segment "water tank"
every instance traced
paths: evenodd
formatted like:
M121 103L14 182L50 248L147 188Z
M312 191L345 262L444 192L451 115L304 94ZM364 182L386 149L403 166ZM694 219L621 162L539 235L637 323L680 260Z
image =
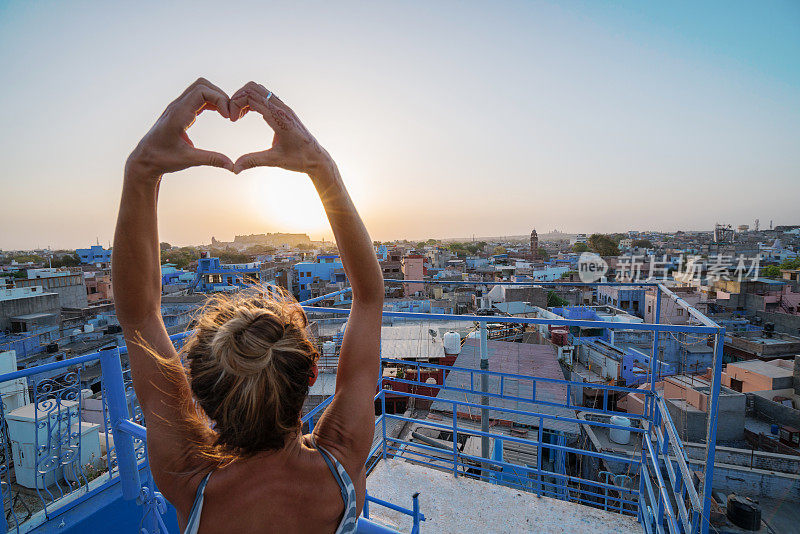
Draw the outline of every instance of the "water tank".
M461 339L459 334L455 332L449 331L444 334L443 339L444 351L446 355L458 355L461 350Z
M568 333L564 331L553 331L551 335L551 340L553 344L559 346L563 346L567 345L568 341Z
M630 431L621 429L611 428L609 430L609 436L612 441L619 444L628 444L630 441ZM622 416L612 416L610 419L610 423L614 425L631 427L631 421L629 418Z

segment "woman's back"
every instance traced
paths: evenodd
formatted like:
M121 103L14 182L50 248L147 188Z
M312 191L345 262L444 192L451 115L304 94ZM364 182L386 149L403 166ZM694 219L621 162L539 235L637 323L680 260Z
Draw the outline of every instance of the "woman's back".
M341 488L319 449L314 447L310 436L304 436L303 444L237 461L226 467L213 471L205 489L198 534L227 531L261 533L335 532L341 522L345 507ZM199 485L206 474L198 474L185 484L186 489L178 504L180 523L183 531ZM357 492L363 502L364 479L362 471L360 479L353 482L362 489Z

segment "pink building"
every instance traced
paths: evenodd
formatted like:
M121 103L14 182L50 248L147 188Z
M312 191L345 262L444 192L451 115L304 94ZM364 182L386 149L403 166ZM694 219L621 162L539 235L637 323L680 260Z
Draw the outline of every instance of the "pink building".
M113 302L113 289L111 281L111 275L106 272L87 272L85 275L85 283L86 287L88 304L90 305L100 303Z
M679 306L669 298L662 295L661 302L660 323L665 324L673 324L680 325L689 323L689 316L687 312L683 307ZM695 287L687 286L680 287L670 287L669 289L691 306L703 313L707 313L708 303L706 296L698 291ZM645 293L644 316L645 323L655 323L656 307L656 295L654 289L650 289Z
M779 359L770 361L754 360L737 362L728 364L722 372L721 379L723 385L736 391L745 393L759 391L770 391L782 389L789 389L793 387L793 376L794 362Z
M414 280L422 280L424 277L424 258L420 255L405 255L402 260L402 271L405 279ZM408 283L404 285L404 290L405 296L410 296L424 291L424 285L420 283Z

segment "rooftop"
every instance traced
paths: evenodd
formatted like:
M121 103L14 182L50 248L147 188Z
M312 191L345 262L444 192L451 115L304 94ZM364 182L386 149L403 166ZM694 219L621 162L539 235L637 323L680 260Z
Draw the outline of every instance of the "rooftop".
M465 333L475 328L465 322L449 321L420 321L404 322L398 324L381 326L381 353L383 357L392 358L415 359L437 359L444 357L443 334L449 331Z
M564 375L558 362L556 349L550 345L544 345L488 340L489 371L564 381ZM488 379L488 392L526 399L534 399L534 382L524 378L503 378L501 387L501 377L490 375ZM537 401L550 402L563 405L567 400L567 387L563 383L540 381L536 384L535 397ZM462 368L480 369L480 358L479 339L469 339L464 342L462 350L453 366ZM509 420L513 423L539 427L539 418L531 415L497 412L490 409L489 414L491 419ZM531 402L509 398L489 397L488 404L499 408L526 411L531 410ZM437 396L437 401L432 406L433 410L452 412L452 407L446 400L464 400L465 393L451 390L441 390ZM542 420L543 427L575 435L580 433L579 424L554 418ZM446 386L470 389L472 379L469 373L454 370L449 373L445 381ZM575 411L564 407L537 404L537 411L555 416L575 418Z
M781 360L774 360L770 362L766 362L761 360L751 360L747 361L741 361L728 364L728 368L735 367L746 371L755 373L772 378L781 378L794 376L792 368L786 368L778 363L783 361Z
M422 526L425 532L465 532L498 533L524 532L594 534L640 532L642 528L633 517L605 511L600 509L542 496L533 498L528 494L512 488L480 481L465 477L453 477L451 473L432 469L395 459L380 461L367 479L367 491L371 496L402 505L410 503L412 494L419 492L420 506L426 518ZM410 531L411 521L409 516L379 507L370 507L370 518L402 532Z

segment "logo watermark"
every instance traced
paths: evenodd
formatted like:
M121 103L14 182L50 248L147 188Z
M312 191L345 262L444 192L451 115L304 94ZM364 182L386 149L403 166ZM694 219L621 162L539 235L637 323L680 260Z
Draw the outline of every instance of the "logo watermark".
M681 255L669 259L666 255L659 257L654 255L646 256L641 255L619 256L615 267L617 280L634 282L667 280L671 276L684 282L699 282L736 281L740 282L753 281L759 279L761 256L757 255L752 257L717 254L706 257L698 255ZM584 273L580 266L586 252L579 259L578 268L581 279L585 281L596 281L599 277L593 280L584 280ZM592 272L588 266L587 271Z
M589 252L583 252L580 256L578 262L578 273L582 282L589 283L595 282L601 279L607 272L609 267L606 261L604 260L597 254Z

